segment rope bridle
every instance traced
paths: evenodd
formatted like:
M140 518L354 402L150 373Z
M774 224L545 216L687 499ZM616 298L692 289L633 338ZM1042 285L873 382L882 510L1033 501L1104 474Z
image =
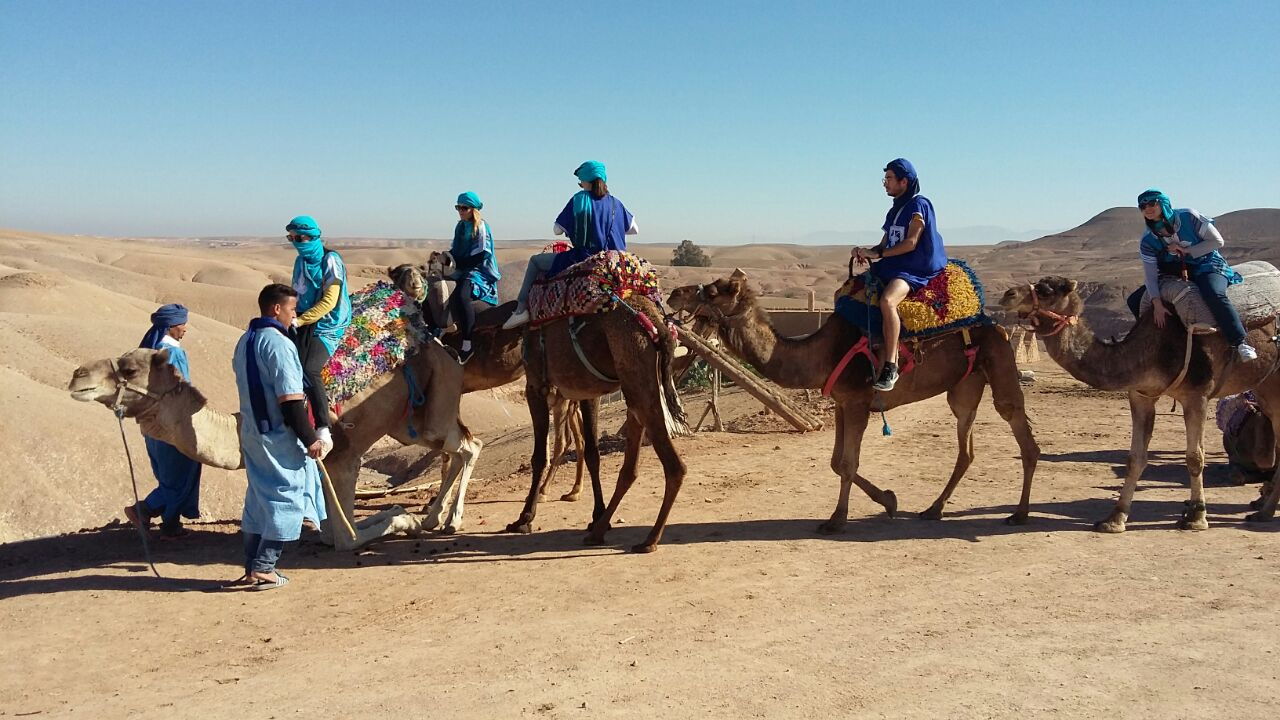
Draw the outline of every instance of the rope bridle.
M116 395L111 408L117 419L122 421L125 415L126 409L122 402L125 391L130 391L153 400L158 400L162 398L163 394L156 393L148 388L142 387L130 382L123 377L115 359L108 360L111 370L111 380L116 384Z
M1049 309L1040 307L1038 296L1034 283L1027 283L1032 303L1032 309L1026 315L1030 329L1045 337L1051 337L1060 333L1067 327L1078 324L1079 316L1074 314L1065 315ZM1052 322L1051 328L1047 331L1042 330L1040 323L1043 319Z

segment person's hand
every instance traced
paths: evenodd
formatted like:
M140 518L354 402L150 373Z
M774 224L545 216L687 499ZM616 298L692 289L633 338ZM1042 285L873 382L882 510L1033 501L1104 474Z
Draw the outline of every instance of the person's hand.
M320 459L322 454L322 442L318 439L310 445L306 450L308 456L314 459Z
M1186 256L1186 249L1177 244L1173 244L1168 247L1169 252L1176 256L1181 258Z
M1168 311L1160 298L1153 298L1153 317L1157 328L1164 328L1165 326Z
M297 317L295 316L291 321L291 327L295 329L299 327L299 321Z

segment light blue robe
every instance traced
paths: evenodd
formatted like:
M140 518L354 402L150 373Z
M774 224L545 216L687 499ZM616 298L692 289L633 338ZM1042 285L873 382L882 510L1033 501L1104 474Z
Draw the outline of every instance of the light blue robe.
M261 381L264 387L268 414L272 430L263 435L253 420L246 365L247 332L237 344L233 359L241 411L240 437L248 481L242 518L242 531L260 535L267 540L290 541L298 539L304 517L317 525L327 516L317 463L311 459L295 433L284 424L278 398L283 395L303 395L303 372L295 344L276 329L263 329L256 334L255 350Z

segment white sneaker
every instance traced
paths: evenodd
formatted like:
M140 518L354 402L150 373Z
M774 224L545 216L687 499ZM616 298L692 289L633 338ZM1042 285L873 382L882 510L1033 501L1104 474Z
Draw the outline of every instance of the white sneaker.
M1236 347L1236 349L1240 358L1245 361L1251 361L1257 359L1257 353L1255 349L1245 341Z
M323 427L316 430L317 439L321 442L321 455L320 459L324 459L332 450L334 446L330 430L328 427Z
M521 326L529 322L529 314L527 310L521 310L512 314L503 325L501 329L513 329Z

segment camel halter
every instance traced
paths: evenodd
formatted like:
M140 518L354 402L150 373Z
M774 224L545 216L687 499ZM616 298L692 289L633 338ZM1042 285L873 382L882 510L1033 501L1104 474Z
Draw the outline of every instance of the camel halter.
M122 402L125 391L130 391L154 400L159 400L163 396L154 392L147 388L136 385L124 379L114 358L108 361L112 372L111 377L116 385L116 396L111 408L118 419L123 419L126 410Z
M748 308L744 308L737 312L730 314L726 314L713 304L705 291L708 284L699 284L698 296L703 302L702 308L704 308L713 321L724 324L731 327L742 324L748 317ZM743 305L740 301L738 305Z
M1040 306L1034 283L1027 283L1032 303L1032 309L1027 316L1030 328L1034 331L1041 334L1045 337L1050 337L1058 334L1069 326L1076 325L1078 321L1078 315L1064 315ZM1043 333L1039 325L1042 319L1050 320L1053 324L1050 330Z

